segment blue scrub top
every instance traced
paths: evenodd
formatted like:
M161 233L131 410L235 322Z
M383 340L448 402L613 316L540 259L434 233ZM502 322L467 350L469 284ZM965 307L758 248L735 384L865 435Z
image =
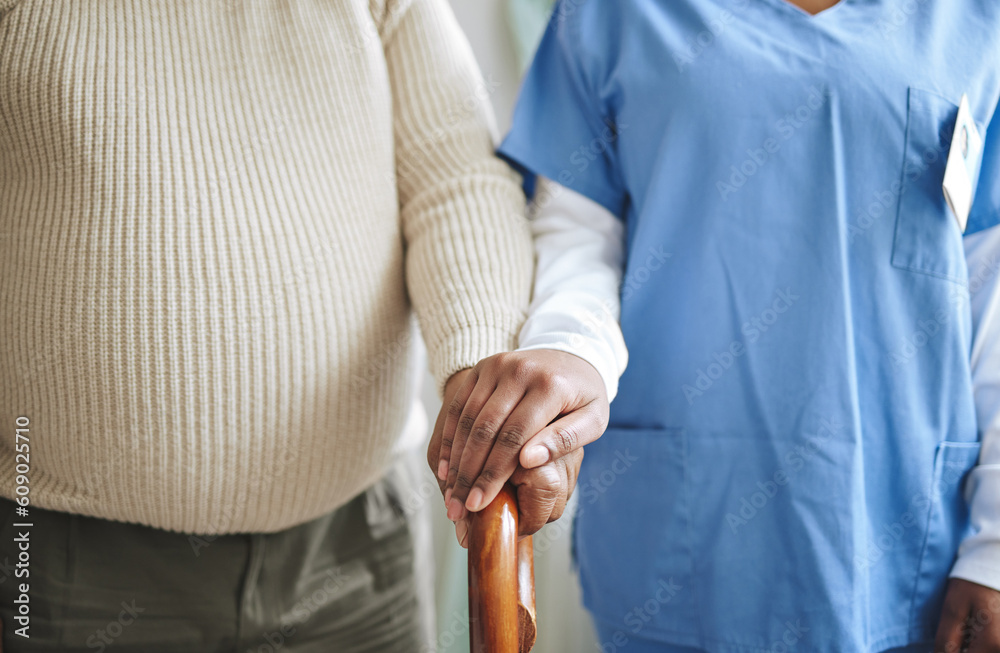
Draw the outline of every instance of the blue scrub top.
M780 0L563 0L557 7L520 94L512 130L499 151L524 170L547 176L605 205L626 221L628 256L622 291L622 326L631 355L605 436L586 450L574 542L586 603L597 618L623 634L721 652L807 651L811 653L877 651L933 638L947 576L969 521L961 486L980 449L970 376L969 282L961 235L940 188L960 100L964 92L987 144L968 234L1000 221L1000 3L990 0L847 0L814 17ZM603 650L621 650L621 637Z

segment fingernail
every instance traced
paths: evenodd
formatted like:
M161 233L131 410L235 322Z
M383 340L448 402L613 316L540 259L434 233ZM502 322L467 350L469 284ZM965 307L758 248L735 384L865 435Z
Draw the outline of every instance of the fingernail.
M533 468L544 464L548 462L549 454L548 450L544 446L538 445L534 445L525 450L525 457L526 467Z
M447 517L452 521L458 521L462 516L462 510L463 506L461 504L458 500L450 500L448 504Z
M448 461L442 459L439 463L437 471L437 475L439 479L443 481L447 479L448 465Z
M452 492L452 488L447 488L444 495L444 501L447 508L449 505Z
M461 521L456 524L456 535L459 542L460 546L467 547L468 527L464 521Z
M478 488L472 488L466 502L466 508L471 511L477 511L481 509L484 496L484 494L482 490Z

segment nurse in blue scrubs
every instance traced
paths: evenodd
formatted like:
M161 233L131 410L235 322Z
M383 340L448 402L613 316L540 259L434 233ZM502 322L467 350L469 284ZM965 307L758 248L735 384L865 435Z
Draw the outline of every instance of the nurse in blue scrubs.
M986 428L973 392L974 323L965 243L1000 220L1000 3L989 0L625 0L561 0L522 88L514 125L500 152L529 175L540 175L593 200L625 222L628 258L622 290L621 325L631 356L604 437L588 447L579 482L580 505L574 539L586 604L600 628L602 651L708 651L712 653L930 651L938 631L954 651L975 634L974 651L1000 651L1000 540L988 538L967 555L958 555L960 543L975 535L967 491L1000 504L995 474L971 487ZM964 234L941 189L962 96L984 143L979 183Z

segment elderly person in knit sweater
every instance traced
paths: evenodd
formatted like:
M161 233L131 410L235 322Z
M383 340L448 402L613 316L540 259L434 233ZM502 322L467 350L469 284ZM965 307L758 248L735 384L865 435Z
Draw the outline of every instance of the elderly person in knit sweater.
M332 3L145 0L75 3L0 0L0 414L9 434L0 444L4 523L0 546L0 610L6 651L313 651L413 653L429 641L415 519L405 508L409 453L419 446L428 425L416 399L413 313L419 319L433 374L452 397L479 360L516 348L532 290L533 251L518 177L492 153L492 121L474 60L444 0L347 0ZM549 430L537 441L553 453L506 472L520 485L526 532L559 515L572 488L583 444L601 433L625 351L573 351L586 329L578 309L566 298L538 305L528 348L485 363L491 373L515 375L520 387L545 390L525 427L539 430L558 414L578 414L576 444Z

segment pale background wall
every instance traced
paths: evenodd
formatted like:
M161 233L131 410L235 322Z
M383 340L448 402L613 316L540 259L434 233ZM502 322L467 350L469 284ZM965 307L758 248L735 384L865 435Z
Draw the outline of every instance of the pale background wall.
M589 616L580 606L580 594L576 573L571 569L570 538L571 521L568 517L546 527L535 538L536 591L539 634L534 653L589 653L599 650ZM456 15L471 43L484 76L494 90L491 96L500 133L505 133L509 126L511 112L517 93L520 74L508 33L503 0L450 0ZM436 558L438 645L440 653L468 653L466 552L456 544L453 524L445 518L443 503L432 499L430 506L433 520ZM424 399L432 425L440 406L431 380L424 382Z

